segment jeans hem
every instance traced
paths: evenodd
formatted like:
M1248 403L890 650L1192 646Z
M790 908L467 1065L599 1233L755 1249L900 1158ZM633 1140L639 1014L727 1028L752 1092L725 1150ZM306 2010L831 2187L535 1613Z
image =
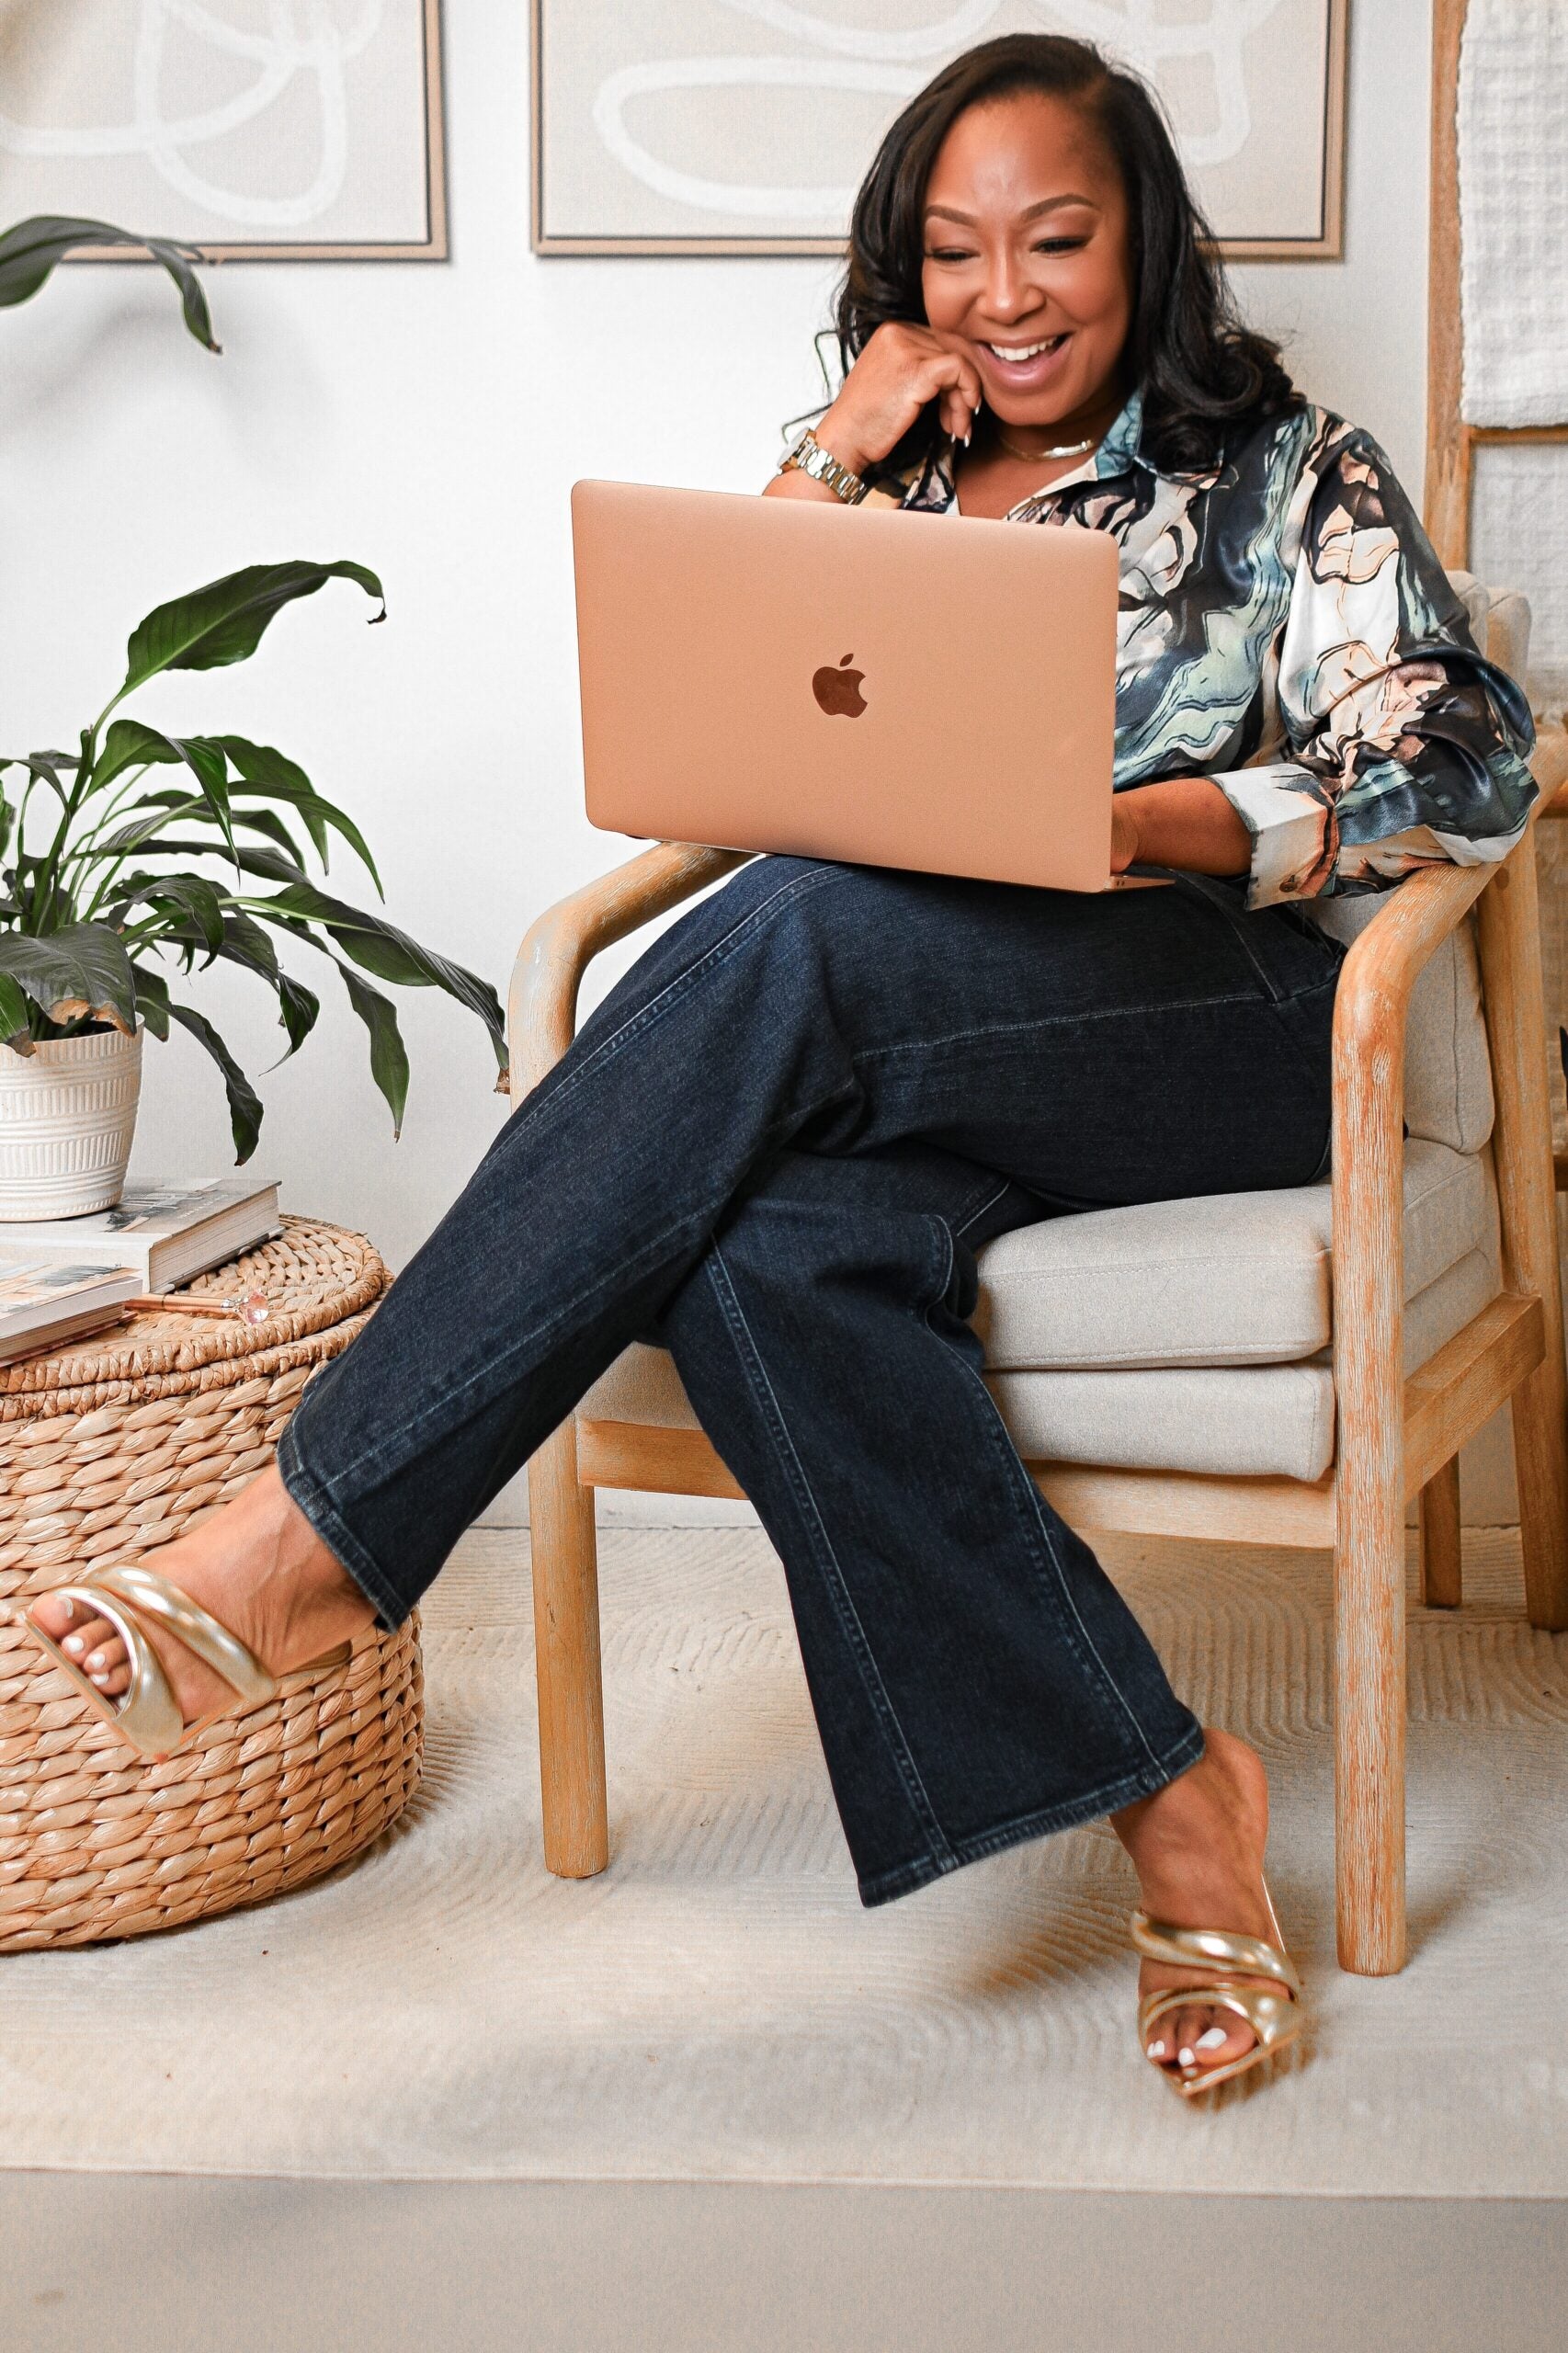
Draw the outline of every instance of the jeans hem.
M384 1577L380 1567L339 1514L326 1489L302 1461L291 1423L278 1442L275 1460L282 1483L293 1501L376 1609L379 1622L386 1631L393 1631L411 1615L413 1606L399 1596Z
M1102 1816L1162 1789L1196 1763L1205 1751L1202 1727L1195 1722L1188 1733L1152 1763L1084 1795L1008 1821L949 1844L943 1854L929 1853L858 1881L860 1902L871 1909L917 1890L960 1868L1017 1845Z

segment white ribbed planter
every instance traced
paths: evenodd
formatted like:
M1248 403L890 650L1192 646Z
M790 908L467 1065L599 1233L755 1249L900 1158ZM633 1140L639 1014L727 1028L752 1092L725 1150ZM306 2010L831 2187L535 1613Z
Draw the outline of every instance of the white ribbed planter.
M131 1152L140 1091L142 1032L129 1038L112 1030L39 1043L27 1058L0 1043L0 1220L40 1220L85 1214L110 1207L119 1200Z

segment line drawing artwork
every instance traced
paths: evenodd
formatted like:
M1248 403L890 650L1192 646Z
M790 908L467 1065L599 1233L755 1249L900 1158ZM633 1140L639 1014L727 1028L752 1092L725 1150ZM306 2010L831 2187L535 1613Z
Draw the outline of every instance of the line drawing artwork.
M78 161L122 157L144 162L165 188L241 232L274 233L300 230L324 218L342 196L350 166L352 70L384 31L386 0L267 0L263 9L248 8L249 27L229 19L212 0L132 0L136 12L127 119L65 127L21 120L0 109L0 153L26 161ZM286 99L296 106L301 90L308 95L314 168L305 185L262 194L224 184L211 153L228 137L265 119ZM250 76L236 94L203 111L182 114L165 110L171 40L179 39L187 63L193 40L216 59L241 64ZM301 143L296 119L278 150L291 158Z
M649 191L702 212L804 222L836 222L847 215L855 192L849 186L777 186L714 180L684 169L650 151L627 127L626 109L638 97L658 93L789 87L914 95L929 77L937 61L985 36L1004 0L968 0L926 26L892 32L827 21L782 0L718 0L721 7L804 45L805 53L696 55L631 63L608 74L598 85L591 110L595 130L607 153ZM1207 14L1175 22L1160 16L1160 0L1127 0L1121 7L1098 0L1030 0L1028 10L1042 28L1069 33L1119 51L1151 78L1170 60L1200 61L1211 74L1216 119L1209 128L1184 136L1183 153L1189 166L1199 168L1230 161L1241 153L1254 127L1244 73L1244 43L1277 14L1284 0L1208 0Z

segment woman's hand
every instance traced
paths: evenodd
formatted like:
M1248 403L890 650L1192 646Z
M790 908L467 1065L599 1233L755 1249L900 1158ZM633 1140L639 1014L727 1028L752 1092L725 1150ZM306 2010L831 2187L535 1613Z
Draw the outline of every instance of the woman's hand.
M821 448L858 474L888 455L931 402L939 401L938 417L942 429L962 439L982 403L980 374L957 338L913 323L887 322L876 329L851 367L835 401L812 430Z

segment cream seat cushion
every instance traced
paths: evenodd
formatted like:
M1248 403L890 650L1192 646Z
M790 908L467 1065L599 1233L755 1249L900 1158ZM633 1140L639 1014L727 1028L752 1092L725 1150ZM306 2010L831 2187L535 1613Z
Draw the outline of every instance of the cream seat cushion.
M990 1367L998 1370L1180 1368L1298 1361L1328 1346L1331 1335L1331 1188L1327 1182L1304 1188L1215 1196L1064 1216L1005 1233L978 1253L982 1296L974 1320ZM1404 1162L1405 1296L1415 1298L1476 1246L1496 1247L1488 1158L1425 1141L1410 1142Z

